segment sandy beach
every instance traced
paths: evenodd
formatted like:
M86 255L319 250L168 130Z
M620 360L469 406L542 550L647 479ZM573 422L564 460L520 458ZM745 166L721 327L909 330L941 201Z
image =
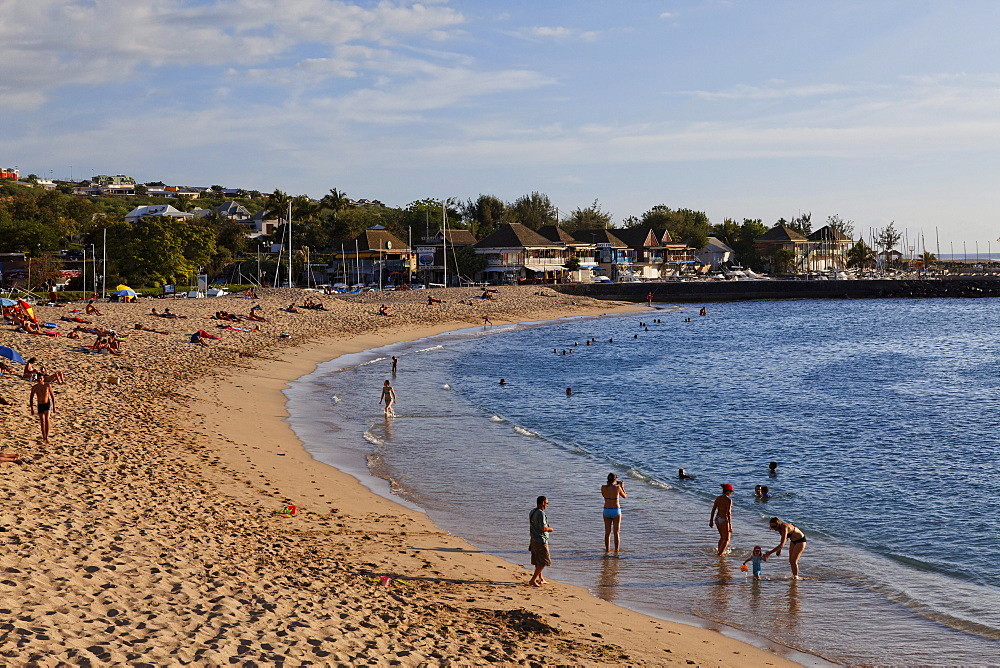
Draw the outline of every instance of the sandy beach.
M484 323L485 315L495 324L632 310L640 306L562 296L544 287L509 287L485 301L475 289L417 291L336 298L298 290L267 289L254 302L235 296L201 300L145 300L137 304L99 304L102 316L71 312L84 306L36 307L39 322L56 322L65 334L74 325L59 318L77 316L127 335L122 356L89 353L94 334L75 340L17 333L9 323L0 328L0 342L66 376L66 385L57 385L50 445L41 444L37 419L28 412L29 381L0 377L0 395L13 404L0 407L5 433L3 451L20 453L21 463L0 463L6 507L0 520L4 533L0 654L7 665L112 664L145 665L481 665L489 663L547 665L793 665L789 660L713 631L659 620L599 600L584 589L554 582L541 589L527 586L529 569L481 553L465 541L441 531L422 514L369 491L357 480L309 457L287 424L282 389L323 362L347 353ZM259 302L265 322L228 323L210 318L218 309L245 315ZM311 296L328 310L290 313L278 309ZM221 338L202 346L188 342L191 333L202 329ZM167 307L185 319L166 319L149 313ZM275 514L288 503L299 508L294 518ZM427 305L428 293L446 302ZM169 333L135 330L135 324ZM534 499L519 499L527 511ZM222 324L259 331L223 329ZM390 316L377 315L384 303Z

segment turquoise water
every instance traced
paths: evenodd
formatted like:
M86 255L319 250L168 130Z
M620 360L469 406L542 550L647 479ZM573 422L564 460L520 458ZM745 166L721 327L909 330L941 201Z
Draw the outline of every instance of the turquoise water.
M1000 506L996 437L1000 390L1000 304L992 300L913 300L909 301L761 302L711 305L705 318L694 309L668 306L634 315L571 320L540 326L480 329L342 358L304 379L289 393L293 425L315 456L364 477L375 490L390 492L427 512L437 523L488 551L526 565L526 515L538 494L549 495L554 577L586 586L597 595L654 615L719 623L843 663L996 664L1000 651L1000 571L994 566L1000 540L993 523ZM747 579L738 569L754 544L773 547L779 538L766 527L772 514L797 524L810 538L800 563L804 581L791 581L787 561L772 557L760 582ZM599 488L610 470L626 478L622 556L605 557ZM710 506L723 481L736 486L733 550L726 558L712 555L718 534L707 525ZM393 353L399 357L397 418L385 420L376 402ZM762 502L751 493L755 484L767 484L778 496ZM767 475L770 460L779 461L777 477ZM677 481L680 466L696 479Z

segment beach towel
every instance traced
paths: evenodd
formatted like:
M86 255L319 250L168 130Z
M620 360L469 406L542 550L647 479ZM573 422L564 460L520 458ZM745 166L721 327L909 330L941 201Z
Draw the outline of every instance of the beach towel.
M219 340L220 337L210 334L204 330L198 330L197 334L201 337L210 339Z
M237 331L248 332L252 331L252 330L245 328L236 327L230 325L223 328L232 331Z

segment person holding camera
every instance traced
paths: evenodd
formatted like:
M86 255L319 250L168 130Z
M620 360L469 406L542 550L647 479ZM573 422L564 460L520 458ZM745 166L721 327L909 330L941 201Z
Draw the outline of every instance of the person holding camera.
M606 553L610 551L610 540L613 531L615 550L617 554L620 550L620 539L621 511L619 498L628 498L623 486L623 481L618 480L615 473L609 473L606 484L601 486L601 493L604 499L603 515L605 528L604 543Z

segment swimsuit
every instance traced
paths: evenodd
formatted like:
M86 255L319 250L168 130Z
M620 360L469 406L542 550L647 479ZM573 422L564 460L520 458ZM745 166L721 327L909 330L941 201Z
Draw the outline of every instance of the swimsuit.
M792 544L796 544L808 542L804 534L798 539L790 540L791 545Z
M37 410L39 414L48 412L51 406L51 402L47 402L43 403L37 403Z
M621 508L603 508L603 514L604 518L613 519L621 516Z
M727 518L717 517L715 521L717 526L721 526L725 525L728 521Z

